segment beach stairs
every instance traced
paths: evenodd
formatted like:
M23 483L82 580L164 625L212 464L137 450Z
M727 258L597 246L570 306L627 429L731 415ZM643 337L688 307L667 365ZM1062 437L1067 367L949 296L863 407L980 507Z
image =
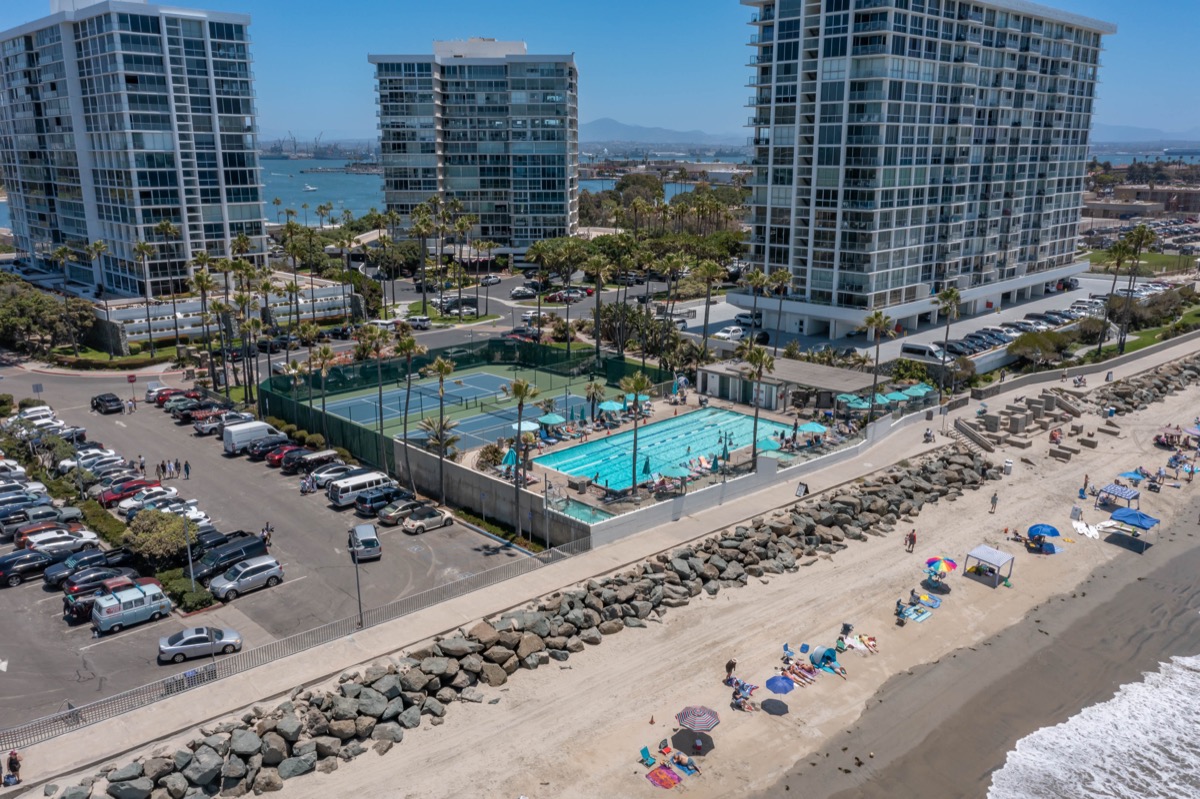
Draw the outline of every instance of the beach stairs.
M979 455L984 452L991 453L995 452L995 445L982 434L974 429L965 421L961 418L956 418L950 434L973 455Z

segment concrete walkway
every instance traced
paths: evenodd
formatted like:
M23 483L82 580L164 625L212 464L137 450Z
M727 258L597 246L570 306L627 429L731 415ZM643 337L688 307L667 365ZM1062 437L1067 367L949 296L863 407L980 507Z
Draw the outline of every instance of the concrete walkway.
M793 479L737 501L704 511L702 517L689 516L507 581L363 631L352 636L179 695L30 747L24 752L27 778L46 780L104 762L114 761L123 753L191 729L209 721L288 692L297 685L312 684L357 666L558 590L612 572L721 529L795 502ZM860 458L843 462L805 476L814 493L827 491L905 459L911 459L950 443L944 436L933 444L922 444L923 425L910 425L865 451ZM1194 352L1194 344L1186 341L1147 354L1145 358L1113 369L1115 379L1125 378ZM989 399L1000 406L1020 395L1033 393L1028 386ZM1098 387L1109 367L1099 363L1092 387ZM970 405L957 415L972 416L975 409ZM1047 386L1058 384L1052 377Z

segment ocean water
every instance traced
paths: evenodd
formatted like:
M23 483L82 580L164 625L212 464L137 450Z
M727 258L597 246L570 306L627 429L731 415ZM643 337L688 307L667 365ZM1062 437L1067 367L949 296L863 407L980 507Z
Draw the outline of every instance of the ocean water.
M611 190L615 188L616 180L612 179L583 179L579 180L580 191L595 193L606 190ZM669 182L663 182L664 199L669 200L678 194L692 191L694 184L680 184Z
M1150 799L1200 796L1200 702L1200 656L1174 657L1138 682L1123 685L1109 701L1088 707L1059 725L1043 728L1021 739L1007 757L1005 765L994 773L988 799L1066 799L1104 797L1119 799Z
M263 196L267 218L271 223L283 219L276 214L290 208L297 211L296 221L304 223L303 203L308 203L308 222L313 225L320 224L314 210L318 204L333 203L335 216L340 216L346 208L358 218L373 208L383 213L384 207L381 175L334 173L301 173L305 169L342 167L347 162L334 160L299 159L295 160L262 160ZM283 202L277 208L271 201L277 197ZM315 187L317 191L304 191L306 184Z

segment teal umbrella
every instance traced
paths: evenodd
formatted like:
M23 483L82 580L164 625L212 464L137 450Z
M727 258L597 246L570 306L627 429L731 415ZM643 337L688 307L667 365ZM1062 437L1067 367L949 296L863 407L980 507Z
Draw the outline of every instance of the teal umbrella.
M556 425L565 423L566 419L559 414L551 413L538 418L538 423L545 425Z
M515 448L510 448L506 453L501 463L504 466L511 466L517 464L517 454Z
M813 422L808 422L798 427L799 432L822 434L827 433L827 428L819 423Z
M835 399L839 402L850 403L859 400L857 396L853 394L844 393L836 396Z
M650 476L652 474L651 470L650 461L649 457L647 456L644 462L642 469L642 474L646 476Z
M932 391L932 388L922 383L910 387L904 390L903 393L908 396L914 398L919 398L923 397Z
M865 410L869 409L869 402L860 398L857 398L846 403L847 407L852 410Z
M665 477L675 479L685 478L691 476L691 470L684 466L676 465L660 468L660 474Z
M725 461L729 461L729 449L727 441L724 446L722 455L721 460Z
M643 403L649 400L651 398L645 394L639 394L635 396L638 403ZM629 393L625 395L625 400L628 402L634 401L635 397L634 393Z
M599 410L605 412L617 412L623 410L623 404L615 401L606 401L600 403L598 406Z
M778 450L782 447L777 440L773 438L768 438L758 442L757 447L759 451L771 451Z
M905 402L911 400L910 396L900 392L894 391L885 395L887 400L890 402Z
M890 401L886 396L882 394L876 393L875 397L875 401L876 405L887 405Z

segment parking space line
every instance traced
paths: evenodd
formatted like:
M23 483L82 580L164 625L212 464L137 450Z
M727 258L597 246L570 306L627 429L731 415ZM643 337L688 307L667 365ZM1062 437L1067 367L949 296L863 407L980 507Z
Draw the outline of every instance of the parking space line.
M35 604L41 604L50 601L63 599L61 595L53 595L48 597L35 601Z

